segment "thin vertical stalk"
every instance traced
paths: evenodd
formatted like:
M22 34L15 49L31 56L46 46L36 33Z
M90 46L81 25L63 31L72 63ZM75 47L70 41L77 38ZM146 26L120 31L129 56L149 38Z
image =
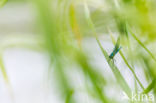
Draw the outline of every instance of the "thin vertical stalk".
M137 81L142 89L144 90L144 87L138 78L135 72L131 66L129 64L121 50L119 52L121 56L125 63L128 67L134 76L134 77ZM112 33L109 33L111 36L112 41L115 46L115 40L113 36L113 35L110 34Z
M0 68L2 72L3 77L6 83L9 84L9 80L7 74L3 61L2 56L2 54L0 54Z
M93 23L90 17L89 10L87 5L85 2L84 8L85 6L86 19L88 23L88 24L90 27L92 31L93 32L97 42L101 50L109 65L111 69L114 74L114 75L119 83L121 87L127 95L129 97L131 97L131 89L130 88L121 74L119 70L115 65L113 62L113 61L110 60L108 55L104 48L102 46L100 42L96 33L96 31Z
M138 38L132 31L130 28L128 28L130 33L137 42L142 46L153 59L156 63L156 58L155 57L150 51Z

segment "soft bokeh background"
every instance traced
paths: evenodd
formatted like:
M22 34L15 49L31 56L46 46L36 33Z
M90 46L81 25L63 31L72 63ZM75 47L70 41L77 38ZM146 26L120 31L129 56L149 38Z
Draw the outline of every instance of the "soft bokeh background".
M38 22L39 18L34 5L31 1L10 0L4 6L0 8L0 45L1 47L3 60L9 81L8 85L3 77L3 73L0 71L0 103L64 103L65 99L60 97L63 96L58 92L56 83L60 80L54 79L53 73L57 68L51 64L51 57L43 45L44 39L41 35L41 29ZM83 3L81 0L77 0L75 4L77 6L76 11L78 16L77 17L78 25L80 25L80 29L82 34L82 41L81 39L82 50L86 53L89 58L88 60L91 66L95 68L95 70L100 72L103 76L106 83L104 87L105 91L104 91L108 98L113 101L113 100L118 101L121 103L127 103L127 100L122 100L124 91L120 87L120 86L110 68L97 43L96 39L94 38L92 30L87 25L87 21L84 20L85 16L83 10ZM113 16L109 16L108 9L112 7L104 7L108 4L100 0L95 1L93 0L88 0L88 4L90 8L92 19L95 25L95 27L102 45L110 55L114 47L107 30L110 26L110 28L117 39L117 29L115 26ZM70 68L65 70L65 72L70 80L70 84L74 87L76 92L73 95L74 99L79 103L99 103L98 99L96 99L96 94L92 93L93 92L88 90L83 85L89 83L84 79L85 77L81 70L74 68L81 68L75 64L74 66L72 61L68 66ZM116 54L114 62L119 69L124 78L130 87L132 91L135 91L135 80L132 73L130 71L119 54ZM146 67L135 58L131 58L131 56L128 52L126 44L123 43L123 52L125 49L125 54L130 62L134 59L134 65L136 74L141 82L145 88L149 85L153 78L148 80L147 81L146 75L143 68ZM150 29L139 22L135 26L139 29L134 29L137 33L144 32L144 34L137 35L142 39L153 54L156 54L155 45L155 37L152 33L154 32L153 26L152 24L151 29L150 35L147 36L148 32L142 31L142 28L147 31ZM130 38L133 42L130 44L134 46L132 51L137 54L136 55L140 54L142 58L142 54L149 59L149 61L153 62L146 52L142 52L143 50L137 48L141 46L139 46L136 41L135 41ZM134 22L132 18L128 18L130 24ZM138 92L143 91L138 85ZM62 31L66 35L67 31ZM138 27L142 24L141 28ZM75 43L71 44L72 45L76 44ZM39 47L43 46L43 48ZM153 90L151 93L153 94ZM132 12L133 15L133 9ZM90 92L91 96L89 94Z

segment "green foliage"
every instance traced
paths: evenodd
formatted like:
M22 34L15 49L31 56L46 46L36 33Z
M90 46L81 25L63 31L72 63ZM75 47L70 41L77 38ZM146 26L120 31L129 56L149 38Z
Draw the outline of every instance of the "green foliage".
M4 4L5 6L5 3L9 0L0 0L0 6L1 8Z
M153 0L106 0L102 3L96 4L94 0L83 0L85 1L77 0L31 0L36 9L35 13L37 14L37 27L40 34L36 41L37 45L31 45L22 42L18 44L18 43L2 46L1 47L3 52L6 48L15 47L21 47L28 48L32 50L43 50L48 52L51 61L51 65L55 71L50 75L54 75L57 87L57 89L60 94L62 100L66 103L77 103L75 95L79 90L72 85L72 79L68 77L69 75L67 71L75 70L74 65L76 65L76 70L81 71L83 78L87 81L81 89L87 88L90 91L86 94L95 99L100 103L110 103L113 101L106 95L110 92L104 88L108 85L113 85L106 82L108 81L99 70L90 63L90 57L83 47L83 41L87 37L94 37L103 55L113 74L116 79L117 83L113 83L118 86L131 98L132 89L128 84L125 79L121 72L114 61L110 59L106 48L101 44L101 34L107 37L107 30L111 31L111 38L114 45L115 43L115 37L121 37L121 44L123 48L119 53L127 67L130 71L128 72L133 74L135 83L136 93L140 85L143 93L148 94L151 92L156 94L156 88L155 84L156 74L155 65L156 67L156 61L155 52L150 50L147 45L141 40L145 40L151 45L156 39L156 19L156 2ZM143 81L139 80L139 79L136 73L137 66L143 70L147 77L147 81L149 85L144 88ZM9 79L8 78L1 54L0 59L0 65L1 71L6 82L9 83ZM7 0L0 0L0 6L4 5ZM107 69L106 66L102 68ZM116 103L115 99L113 102ZM144 51L141 49L143 47ZM33 38L32 41L35 41ZM96 0L100 2L100 0Z

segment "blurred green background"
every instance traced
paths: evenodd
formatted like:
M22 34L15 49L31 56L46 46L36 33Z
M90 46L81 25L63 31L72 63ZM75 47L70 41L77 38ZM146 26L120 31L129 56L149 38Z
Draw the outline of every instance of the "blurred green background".
M0 78L1 76L0 83L2 84L0 96L0 102L5 103L76 103L155 103L156 89L155 78L156 80L156 51L155 47L156 43L156 19L156 1L154 0L75 0L1 0L0 3L2 3L0 13L0 54L0 71L1 69ZM117 47L122 47L120 51L116 51ZM114 54L112 58L110 57L111 53ZM116 41L120 39L120 43Z

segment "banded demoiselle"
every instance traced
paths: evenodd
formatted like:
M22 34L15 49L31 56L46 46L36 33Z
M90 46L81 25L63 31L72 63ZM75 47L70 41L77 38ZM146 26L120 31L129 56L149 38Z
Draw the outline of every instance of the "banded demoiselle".
M115 55L119 52L121 48L120 43L120 37L119 37L116 44L114 49L113 50L113 51L109 56L110 59L113 59Z

